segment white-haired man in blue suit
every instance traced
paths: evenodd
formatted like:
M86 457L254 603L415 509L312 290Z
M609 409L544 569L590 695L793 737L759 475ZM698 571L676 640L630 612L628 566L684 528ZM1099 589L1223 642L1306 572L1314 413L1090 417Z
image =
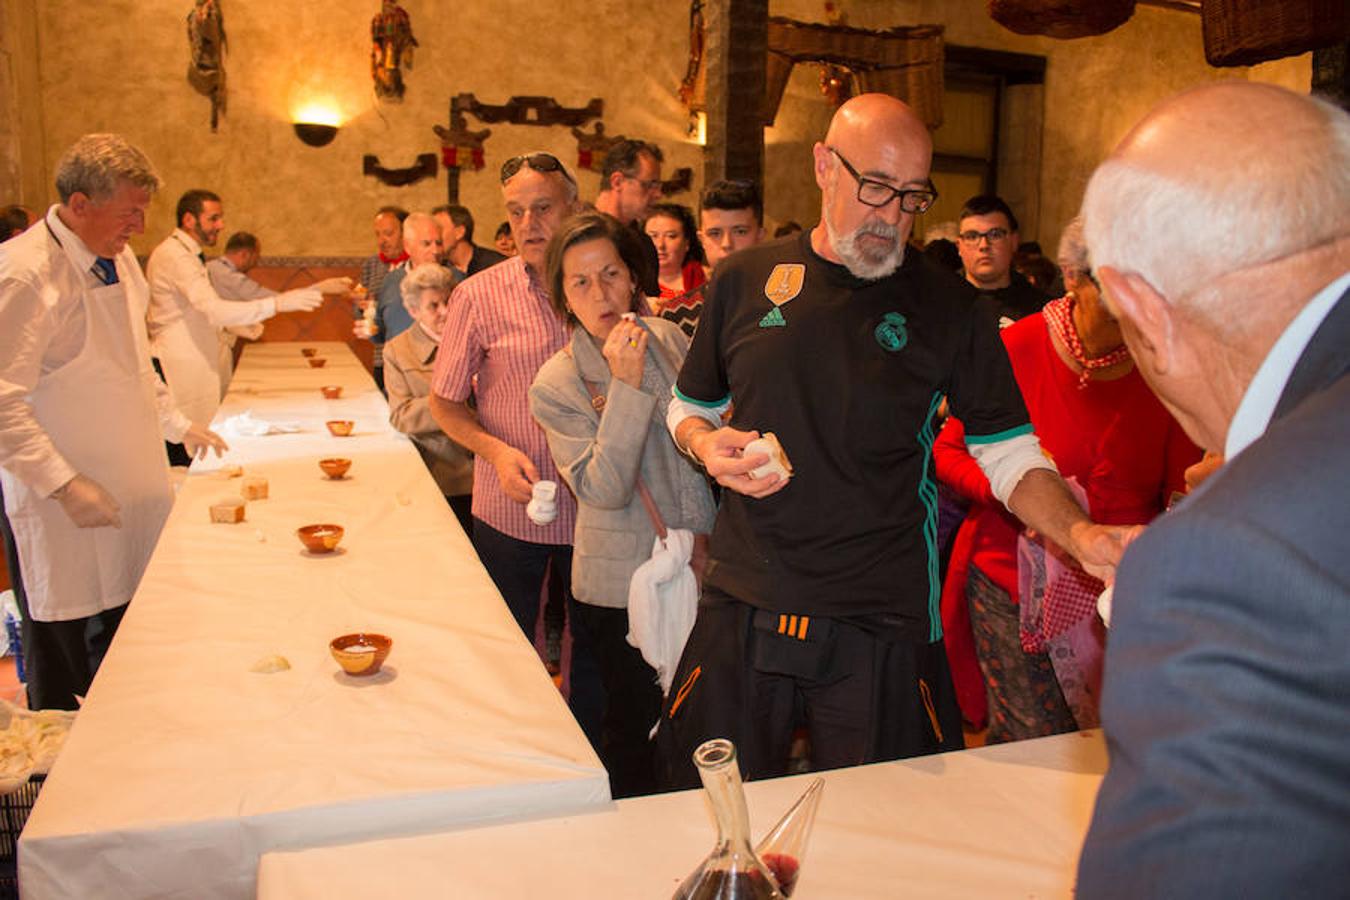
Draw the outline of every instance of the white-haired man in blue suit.
M1134 128L1092 178L1085 201L1086 230L1092 261L1139 370L1196 442L1227 457L1223 469L1130 545L1118 572L1101 707L1112 758L1080 862L1078 897L1347 897L1350 884L1350 339L1350 116L1334 106L1269 85L1234 81L1194 89L1163 103Z

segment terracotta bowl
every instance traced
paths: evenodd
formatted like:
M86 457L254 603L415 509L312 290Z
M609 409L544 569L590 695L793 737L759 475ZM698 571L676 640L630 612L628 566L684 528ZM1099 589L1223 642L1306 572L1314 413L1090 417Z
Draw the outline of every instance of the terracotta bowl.
M387 636L371 633L352 633L333 639L330 643L330 653L347 674L359 677L371 676L377 673L388 656L392 645L392 640Z
M336 385L328 385L321 388L323 396L328 399L339 399L342 393L342 386Z
M302 355L307 358L315 357L318 352L316 348L302 348L301 351Z
M316 368L322 368L326 363L326 358L316 357L311 357L306 360L310 366Z
M297 529L297 536L308 551L312 553L328 553L336 549L344 534L342 526L334 524L312 524Z
M330 479L341 479L349 469L352 463L350 459L342 458L327 458L319 461L319 466Z
M326 422L326 425L332 435L337 436L350 436L354 427L354 422L350 420L331 420Z

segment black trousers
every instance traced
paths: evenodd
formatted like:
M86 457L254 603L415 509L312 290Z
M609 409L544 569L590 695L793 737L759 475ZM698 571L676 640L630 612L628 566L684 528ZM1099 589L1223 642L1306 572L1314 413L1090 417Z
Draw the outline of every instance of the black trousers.
M657 771L654 743L647 737L661 712L661 694L656 672L645 662L640 651L627 642L628 618L626 609L607 608L576 602L575 615L590 636L606 698L598 753L610 776L612 794L615 799L653 793L657 790Z
M812 769L819 770L955 750L964 747L960 716L942 642L902 642L845 620L809 617L809 628L799 626L802 617L760 611L712 589L705 589L696 621L662 712L658 742L663 779L674 789L696 787L699 781L691 756L700 743L713 738L729 738L737 745L742 771L748 779L786 775L791 738L797 721L805 721L810 735Z
M31 618L12 529L4 510L3 495L0 493L0 534L3 538L5 561L23 620L20 631L29 709L78 709L77 696L85 696L126 609L126 604L92 616L57 622L38 622Z

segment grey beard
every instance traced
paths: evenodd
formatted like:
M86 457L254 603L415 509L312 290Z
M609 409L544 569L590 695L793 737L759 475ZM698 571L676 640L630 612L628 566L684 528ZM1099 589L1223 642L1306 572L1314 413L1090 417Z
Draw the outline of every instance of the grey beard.
M882 222L867 223L844 235L840 235L828 215L823 217L832 248L850 273L863 280L878 280L893 274L904 261L905 245L899 238L899 229ZM858 237L869 234L895 240L895 247L879 256L861 249L858 245Z

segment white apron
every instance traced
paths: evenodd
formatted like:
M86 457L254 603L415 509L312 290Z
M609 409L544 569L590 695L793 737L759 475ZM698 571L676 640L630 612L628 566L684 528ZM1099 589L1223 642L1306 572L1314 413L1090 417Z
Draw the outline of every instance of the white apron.
M41 378L29 398L35 417L64 457L78 472L97 481L120 505L121 527L77 528L55 500L42 498L2 468L4 500L13 527L31 618L41 621L61 621L89 616L129 602L148 562L173 501L155 399L144 326L147 288L130 252L119 255L120 284L85 289L82 295L86 326L85 345L73 360Z
M223 332L212 325L202 313L184 301L180 317L165 326L155 339L155 355L159 359L176 406L193 423L207 425L214 418L231 378L232 354Z

